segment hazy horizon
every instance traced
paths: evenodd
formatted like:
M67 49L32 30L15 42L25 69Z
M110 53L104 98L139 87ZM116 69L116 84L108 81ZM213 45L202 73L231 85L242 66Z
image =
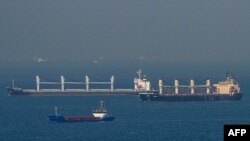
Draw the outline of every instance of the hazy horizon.
M154 0L137 1L129 0L124 1L110 0L105 1L97 0L88 0L84 1L78 0L69 1L65 0L20 0L16 1L2 0L0 3L0 14L1 18L0 27L0 64L2 67L2 72L1 77L8 79L12 77L23 75L48 74L48 75L81 72L91 73L93 70L98 72L105 71L112 73L128 69L130 74L140 68L146 71L162 74L167 73L179 75L185 73L192 75L198 75L197 72L205 71L201 74L215 74L219 73L223 74L226 70L230 70L238 74L247 76L250 69L250 27L250 8L249 10L250 1L220 0L196 0L184 1L166 0L168 1Z

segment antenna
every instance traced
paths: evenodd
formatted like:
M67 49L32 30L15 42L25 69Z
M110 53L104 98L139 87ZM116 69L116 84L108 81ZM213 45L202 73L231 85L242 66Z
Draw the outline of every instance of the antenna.
M225 76L227 80L228 80L230 76L229 73L228 69L227 71L226 69Z
M232 79L231 78L231 76L229 71L227 70L225 73L226 80Z
M104 106L104 101L101 100L100 103L100 109L103 110Z
M12 87L14 90L15 86L15 81L16 80L12 79Z
M142 70L140 68L137 72L139 78L137 79L141 79L141 74Z
M58 107L57 106L53 107L55 108L55 116L58 116Z

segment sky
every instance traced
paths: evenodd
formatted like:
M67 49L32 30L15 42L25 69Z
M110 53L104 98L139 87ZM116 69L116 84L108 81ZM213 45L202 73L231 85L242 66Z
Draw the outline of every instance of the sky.
M177 66L176 69L181 69L180 65L201 68L205 65L211 66L215 68L219 66L222 70L238 68L247 73L250 69L250 1L248 0L0 0L0 65L4 67L5 72L18 68L23 71L27 71L27 67L35 68L43 70L50 66L66 66L71 67L75 65L93 65L113 66L121 64L127 67L132 66L145 66L149 68L157 64L167 69L171 66Z

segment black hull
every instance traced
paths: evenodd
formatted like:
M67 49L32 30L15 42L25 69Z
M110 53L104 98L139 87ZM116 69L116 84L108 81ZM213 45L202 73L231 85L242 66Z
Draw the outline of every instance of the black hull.
M194 95L188 94L181 94L177 95L169 94L165 95L153 94L140 94L140 97L142 101L166 101L170 102L183 101L183 102L188 101L237 101L242 99L243 93L237 93L233 95L221 94L192 94Z

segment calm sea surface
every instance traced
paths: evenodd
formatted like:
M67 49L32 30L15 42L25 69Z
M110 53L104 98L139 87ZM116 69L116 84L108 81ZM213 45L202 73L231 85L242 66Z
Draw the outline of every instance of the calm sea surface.
M193 140L199 141L204 140L223 140L223 124L250 124L250 98L249 94L248 81L241 81L242 91L245 93L241 101L223 102L173 102L169 103L165 102L141 102L137 96L121 96L99 97L90 96L74 97L48 97L8 96L4 88L7 85L1 86L0 99L0 141L66 141L73 140L77 141L84 140L95 141L99 140L106 141L129 141L176 140ZM100 100L104 100L108 109L117 118L112 122L86 123L65 123L57 124L49 122L47 116L54 113L53 107L58 106L60 115L90 115L92 110L98 106Z

